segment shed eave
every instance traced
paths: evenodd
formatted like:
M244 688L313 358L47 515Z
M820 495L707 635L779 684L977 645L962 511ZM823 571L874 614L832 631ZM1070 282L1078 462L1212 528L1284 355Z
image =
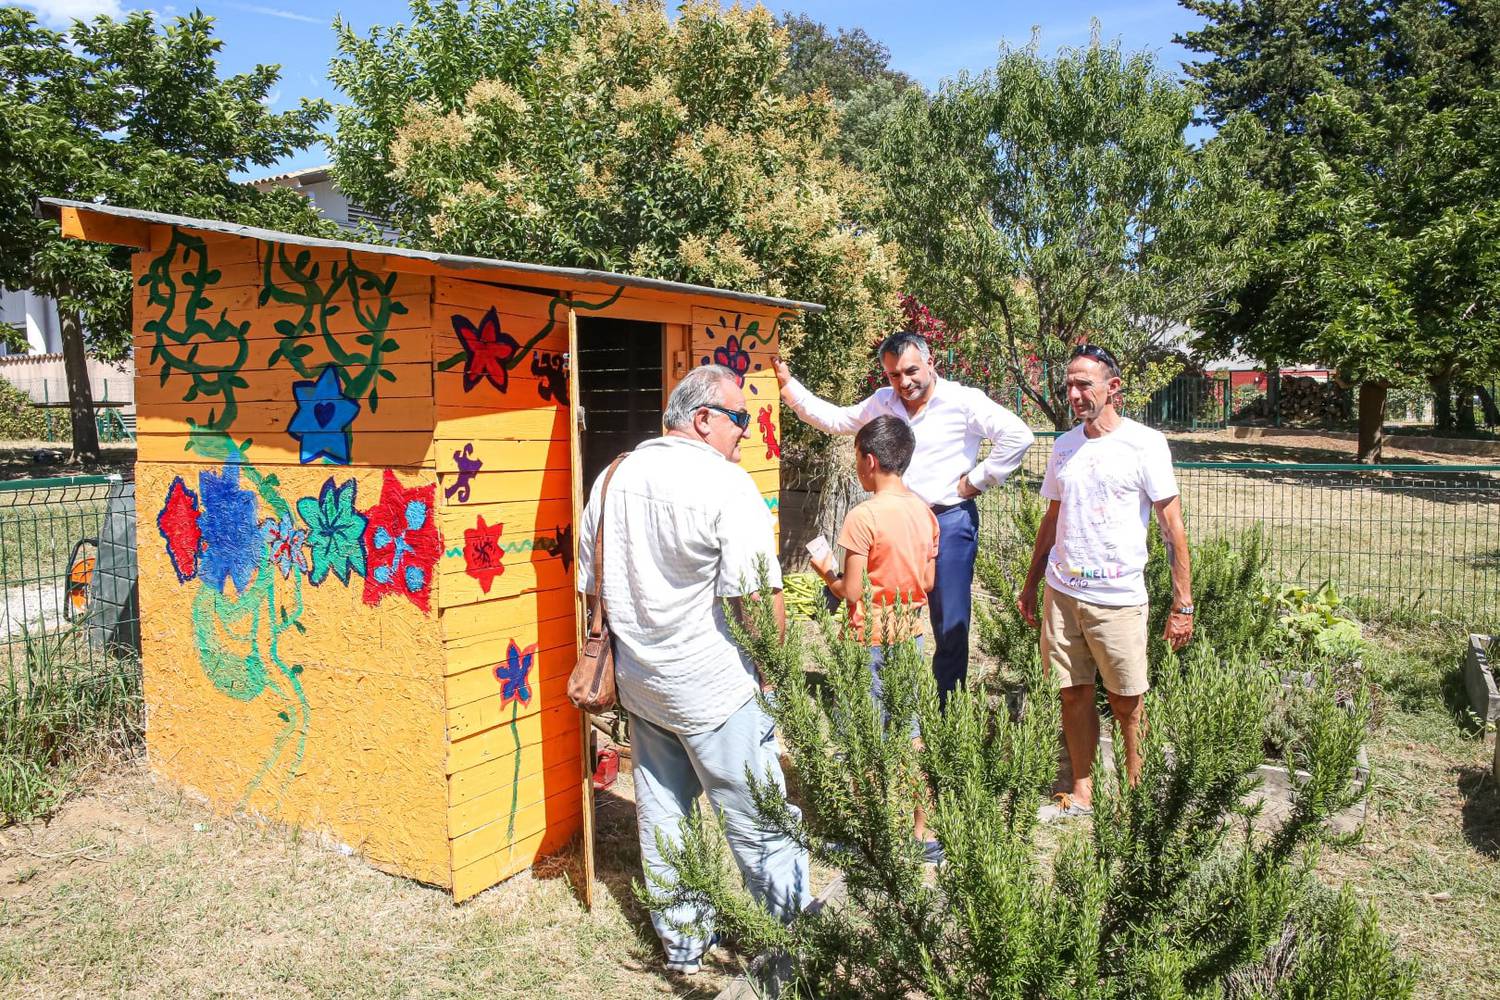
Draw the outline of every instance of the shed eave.
M738 291L597 270L508 261L306 236L216 220L199 219L110 205L42 197L38 202L49 217L56 218L66 209L154 225L165 225L231 235L268 242L314 248L327 248L382 255L396 262L402 260L418 261L455 270L483 269L557 278L571 281L614 285L676 294L709 297L747 304L811 313L824 312L824 305Z

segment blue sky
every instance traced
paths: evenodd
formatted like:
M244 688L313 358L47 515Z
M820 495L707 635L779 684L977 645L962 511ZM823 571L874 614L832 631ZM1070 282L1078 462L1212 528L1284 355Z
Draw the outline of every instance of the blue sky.
M833 27L861 27L891 50L893 66L931 87L963 70L977 72L993 64L1001 41L1023 46L1039 26L1042 51L1088 42L1092 19L1097 19L1104 39L1119 39L1128 50L1151 49L1159 55L1163 68L1176 72L1187 53L1171 41L1175 34L1195 27L1199 19L1172 0L1054 0L1039 5L975 0L927 0L920 2L881 0L804 0L800 2L766 4L773 10L805 13ZM279 63L284 70L272 107L288 108L300 97L322 97L336 103L340 96L326 79L326 67L335 50L330 23L338 12L361 30L406 19L405 0L300 0L246 0L200 0L198 6L216 19L217 34L224 42L222 60L224 73L242 72L257 63ZM165 16L192 9L193 3L144 4L123 0L20 0L53 25L66 25L68 18L149 8ZM280 165L288 169L325 162L328 154L316 148Z

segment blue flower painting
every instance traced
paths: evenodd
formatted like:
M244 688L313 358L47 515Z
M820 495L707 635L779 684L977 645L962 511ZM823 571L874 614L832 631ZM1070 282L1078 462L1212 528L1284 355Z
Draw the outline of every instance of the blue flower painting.
M506 662L496 666L494 672L501 685L501 707L513 701L528 706L531 698L531 690L529 686L529 677L536 651L536 645L531 645L522 650L515 641L510 640Z

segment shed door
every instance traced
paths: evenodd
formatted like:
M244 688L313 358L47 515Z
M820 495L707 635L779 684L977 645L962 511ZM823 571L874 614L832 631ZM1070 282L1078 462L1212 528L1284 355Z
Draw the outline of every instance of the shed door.
M569 327L570 390L574 416L570 438L573 475L572 492L575 525L581 522L581 513L596 479L616 456L660 434L664 403L664 327L658 323L590 317L570 310ZM583 799L583 894L585 905L591 908L594 871L594 796L591 778L594 761L592 726L586 716L581 720L582 758L581 792ZM576 626L580 645L586 625L586 602L581 596L577 600Z
M663 409L663 325L658 323L579 316L577 320L577 352L571 360L572 377L576 380L582 415L580 439L583 493L585 501L595 480L616 456L661 433Z

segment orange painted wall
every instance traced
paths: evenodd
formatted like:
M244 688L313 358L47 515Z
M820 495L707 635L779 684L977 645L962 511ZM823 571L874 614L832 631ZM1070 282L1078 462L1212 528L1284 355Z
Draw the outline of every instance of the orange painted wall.
M439 277L434 299L435 438L440 484L440 520L448 543L439 566L445 663L447 814L455 899L464 899L525 868L574 837L581 818L579 715L567 701L565 686L574 659L573 550L568 393L566 367L568 305L564 298Z
M201 792L223 809L241 807L323 833L389 870L471 896L565 845L581 824L579 716L564 696L575 644L571 456L566 357L568 311L664 322L687 347L687 367L719 360L743 373L753 423L742 461L774 511L778 492L780 411L768 357L775 348L776 315L711 309L703 298L586 285L554 296L471 278L395 272L396 258L294 247L158 226L134 262L140 588L150 761L156 772Z

